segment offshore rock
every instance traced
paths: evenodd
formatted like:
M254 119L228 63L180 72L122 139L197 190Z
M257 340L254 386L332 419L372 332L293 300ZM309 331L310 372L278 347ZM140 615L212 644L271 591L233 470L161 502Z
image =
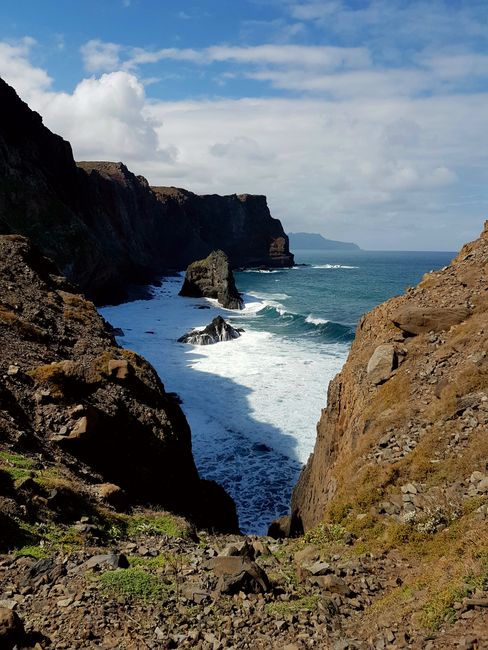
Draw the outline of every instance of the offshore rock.
M77 283L88 297L99 303L114 303L127 297L130 284L151 282L168 270L183 269L192 261L206 256L213 250L224 249L233 267L262 265L273 266L293 266L293 256L289 253L288 239L278 219L272 219L264 196L241 195L221 196L214 195L200 196L186 190L168 187L150 187L146 179L131 172L120 162L74 162L70 144L44 127L41 116L30 109L4 81L0 79L0 103L2 107L0 126L0 234L20 234L29 237L57 266L69 280Z
M147 361L135 353L119 348L110 329L93 304L74 291L53 265L23 236L0 236L0 449L35 452L43 462L55 462L57 466L71 472L73 485L86 485L81 491L71 487L70 481L50 493L29 477L23 482L25 497L19 485L15 496L36 516L36 507L53 501L53 507L61 516L76 518L86 508L82 505L86 496L110 503L112 497L123 496L129 506L146 503L187 516L199 526L218 530L238 531L234 503L221 487L200 479L191 453L191 433L184 415L174 397L166 393L157 373ZM54 501L73 504L69 513L66 507L54 508ZM15 364L20 370L14 374L6 373ZM92 486L105 484L104 491Z
M222 250L213 251L207 258L193 262L188 266L185 279L179 295L190 297L199 297L216 298L221 305L228 309L242 309L243 305L241 297L235 285L233 274L230 268L228 257Z
M178 339L178 342L187 343L197 345L205 345L212 344L223 341L229 341L240 337L240 332L224 320L221 316L216 316L211 323L202 330L194 330L184 335Z

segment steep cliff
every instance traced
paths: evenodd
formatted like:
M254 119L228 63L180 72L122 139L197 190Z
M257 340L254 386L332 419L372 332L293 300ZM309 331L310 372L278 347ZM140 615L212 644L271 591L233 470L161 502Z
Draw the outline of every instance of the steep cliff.
M144 359L116 344L109 327L98 314L94 305L75 292L65 279L58 276L56 268L34 248L26 238L15 235L0 238L0 448L35 454L41 462L55 467L57 473L70 470L93 493L95 484L111 483L124 491L128 504L149 503L188 516L201 526L232 531L238 528L233 502L218 485L200 480L192 458L190 430L181 409L171 395L167 394L155 371Z
M488 587L488 239L488 221L478 241L466 245L449 267L425 275L419 285L375 308L361 319L345 368L329 385L327 406L318 422L315 449L301 475L292 497L292 528L296 533L320 525L337 525L352 534L355 548L396 557L396 565L408 567L402 574L403 592L392 592L392 597L381 611L391 617L415 611L417 617L434 628L451 616L453 620L464 611L461 597Z
M192 262L187 268L184 282L179 295L190 297L205 297L217 299L224 308L231 309L242 309L243 303L235 284L234 276L230 268L228 257L222 250L216 250L204 259Z
M233 266L254 265L287 266L294 264L288 249L288 240L279 221L271 217L264 196L200 196L175 188L151 188L143 177L134 175L121 163L97 162L74 162L70 145L43 125L41 117L20 100L13 89L0 79L0 98L3 119L0 124L0 234L18 233L30 237L59 267L70 280L76 281L87 294L99 302L122 299L129 283L146 281L168 269L182 269L195 259L204 257L219 247L226 252Z

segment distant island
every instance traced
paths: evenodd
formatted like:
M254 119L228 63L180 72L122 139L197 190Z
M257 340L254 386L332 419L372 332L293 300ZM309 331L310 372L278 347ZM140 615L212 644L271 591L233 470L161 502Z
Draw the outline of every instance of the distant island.
M297 233L288 233L290 249L310 249L333 250L360 250L359 246L353 243L337 241L324 238L323 236L317 233L308 233L301 232Z

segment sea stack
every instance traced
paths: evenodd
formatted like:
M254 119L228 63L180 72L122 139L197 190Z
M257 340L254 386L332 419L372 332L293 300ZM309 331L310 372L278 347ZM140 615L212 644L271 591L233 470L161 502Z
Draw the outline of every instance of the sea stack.
M240 337L241 330L236 329L228 323L219 315L208 325L202 330L193 330L179 338L177 342L187 343L197 345L206 345L221 342L230 341Z
M193 262L187 268L185 280L179 295L189 297L199 297L216 298L223 307L229 309L242 309L243 305L240 295L236 288L234 279L227 255L222 250L212 251L207 258Z

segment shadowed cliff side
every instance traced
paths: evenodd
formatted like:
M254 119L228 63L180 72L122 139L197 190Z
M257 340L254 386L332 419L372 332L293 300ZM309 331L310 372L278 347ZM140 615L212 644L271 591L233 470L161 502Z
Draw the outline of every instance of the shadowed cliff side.
M101 318L93 304L77 294L49 261L25 238L15 235L0 238L0 446L13 452L28 453L56 467L56 472L70 471L84 485L86 493L94 495L96 485L110 483L122 491L129 505L149 503L188 516L199 526L236 532L237 522L234 504L222 488L213 483L200 480L192 456L190 431L184 415L173 397L167 394L154 369L140 356L117 345L107 323Z
M144 177L132 174L122 163L104 162L74 162L70 145L43 125L41 117L20 100L13 89L0 79L0 100L2 107L2 120L0 124L0 233L27 235L52 259L69 279L78 283L88 296L98 302L115 302L124 298L128 283L147 282L169 269L183 269L193 260L207 256L211 251L220 248L226 252L233 267L254 265L291 266L294 258L289 252L288 240L279 221L271 217L264 196L199 196L187 191L174 188L151 188Z

